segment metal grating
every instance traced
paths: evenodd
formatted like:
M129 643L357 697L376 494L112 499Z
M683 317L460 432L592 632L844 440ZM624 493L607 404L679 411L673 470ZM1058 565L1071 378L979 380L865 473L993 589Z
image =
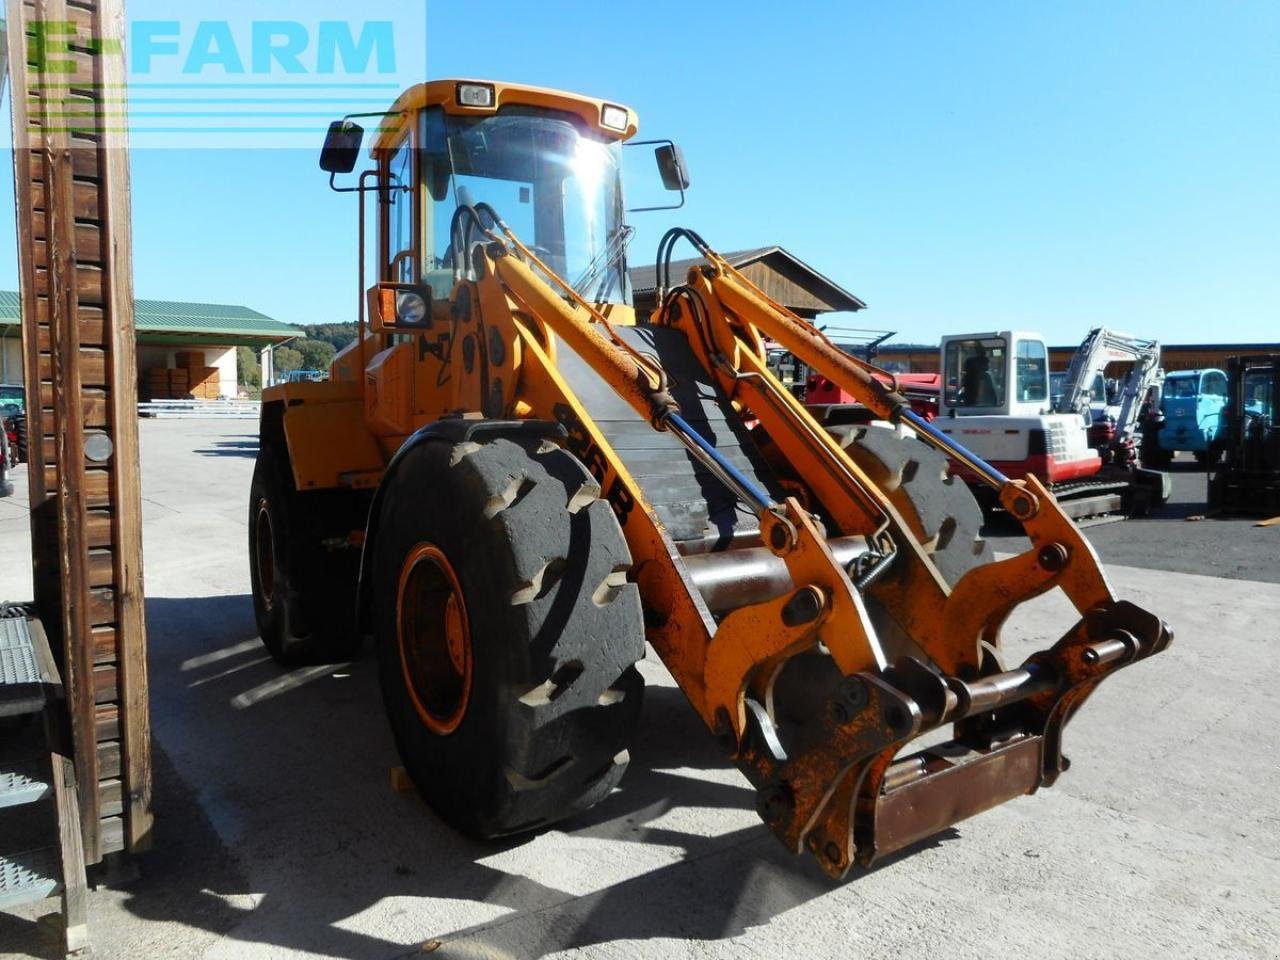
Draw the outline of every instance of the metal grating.
M0 909L39 901L50 897L60 889L56 854L53 849L42 849L14 855L0 855Z
M7 685L37 684L41 682L41 675L36 662L34 649L27 622L24 618L0 618L0 684Z
M42 773L40 761L31 761L6 764L0 767L0 809L32 803L51 795L53 789Z

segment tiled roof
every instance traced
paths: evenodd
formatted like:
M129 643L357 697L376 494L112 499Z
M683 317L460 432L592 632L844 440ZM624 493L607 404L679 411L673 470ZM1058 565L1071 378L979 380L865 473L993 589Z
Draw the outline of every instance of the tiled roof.
M305 335L302 329L274 320L244 306L167 301L137 300L135 304L135 322L137 331L141 333L216 335L270 339L285 339ZM0 291L0 324L18 324L21 318L19 293L11 291Z

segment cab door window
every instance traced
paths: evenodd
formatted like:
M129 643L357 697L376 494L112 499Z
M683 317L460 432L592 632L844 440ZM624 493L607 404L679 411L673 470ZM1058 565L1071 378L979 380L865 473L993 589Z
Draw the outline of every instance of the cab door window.
M389 159L387 192L388 226L388 274L391 281L405 283L417 282L417 268L414 217L417 193L414 187L412 137L407 137Z
M1047 369L1048 363L1045 345L1038 341L1024 340L1017 343L1017 399L1021 402L1044 402L1047 398Z

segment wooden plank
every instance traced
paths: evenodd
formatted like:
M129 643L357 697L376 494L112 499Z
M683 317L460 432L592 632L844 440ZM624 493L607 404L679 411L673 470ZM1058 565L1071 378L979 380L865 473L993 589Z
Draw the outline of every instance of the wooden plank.
M118 565L116 586L120 658L121 711L128 805L124 818L124 843L134 853L150 848L152 831L152 773L144 591L142 577L143 545L139 459L136 455L113 458L116 506L114 535ZM110 124L102 135L102 209L107 228L104 266L106 307L112 321L110 346L113 412L117 450L138 451L137 370L132 251L129 155L125 124ZM126 35L125 0L97 0L97 36L123 41ZM110 89L125 89L124 58L108 56L102 60L102 82ZM123 112L128 108L122 103L116 106Z
M77 221L75 229L76 249L77 257L86 262L100 262L102 251L101 227L98 223ZM33 211L32 224L33 239L37 245L42 245L47 239L45 212L41 211Z
M96 549L90 551L89 562L90 582L93 587L113 586L115 574L114 567L114 555L110 549Z
M99 831L101 852L103 856L113 853L120 852L126 849L124 830L124 825L121 817L103 817L98 827Z
M95 666L101 664L114 663L117 659L117 634L114 626L99 626L93 628L91 632L93 642Z
M111 779L100 782L100 793L102 800L102 816L119 818L123 811L123 795L122 784L119 779Z
M84 264L99 264L102 251L102 246L100 240L94 239L82 243L82 232L79 225L77 225L76 238L76 254L78 261ZM34 239L36 255L42 259L46 256L47 241L40 239ZM96 225L84 227L90 234L101 229Z
M74 276L78 298L78 303L97 306L103 304L103 283L101 267L81 264L70 276ZM38 268L36 274L37 294L48 295L48 274L46 270ZM46 245L35 245L38 248Z
M96 709L99 704L112 703L118 699L117 670L114 665L108 664L95 667L93 671L94 708L92 712L96 723ZM119 775L115 773L103 773L103 777Z
M95 745L102 779L106 780L119 777L121 764L121 749L118 741L106 741Z
M114 592L111 586L90 589L88 618L91 627L112 624L116 621L116 609Z
M109 548L113 546L113 526L111 513L95 509L87 511L85 522L86 540L88 548L93 549Z
M60 866L62 878L63 948L67 956L79 956L88 947L87 914L87 883L80 817L79 790L71 751L63 738L52 755L51 769L58 822Z
M75 220L99 222L102 218L99 191L95 185L86 181L77 181L74 185L71 212ZM46 185L37 179L32 186L32 201L35 210L47 213L49 209Z
M98 704L95 719L95 729L96 737L99 742L119 739L119 716L118 707L115 703ZM121 811L113 811L117 814Z
M96 343L104 342L104 318L102 306L87 306L81 305L79 315L83 331L94 334L88 339ZM36 319L39 324L48 325L48 302L46 296L41 295L35 298L34 306ZM24 304L24 315L26 309Z
M106 385L106 374L107 361L106 352L101 348L86 347L81 351L76 365L81 374L79 378L84 386L101 389ZM38 370L41 380L54 381L55 354L51 353L40 353Z

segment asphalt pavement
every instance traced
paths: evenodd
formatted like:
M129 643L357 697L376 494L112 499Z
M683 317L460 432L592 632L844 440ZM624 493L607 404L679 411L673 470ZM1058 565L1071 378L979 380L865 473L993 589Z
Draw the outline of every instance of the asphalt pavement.
M1101 522L1087 521L1086 534L1105 564L1119 564L1149 569L1233 579L1280 583L1280 525L1262 528L1256 525L1261 516L1211 516L1206 503L1208 473L1188 454L1179 454L1171 466L1172 494L1167 503L1147 517ZM1016 552L1027 542L1017 525L1008 519L994 519L983 533L997 551Z
M839 885L829 882L809 860L788 855L758 821L748 783L724 760L661 664L650 655L643 724L622 787L590 813L557 829L500 844L473 843L446 829L414 795L394 792L389 772L399 763L383 716L371 657L344 666L284 671L268 660L256 636L248 587L244 515L255 446L252 423L143 422L142 457L157 816L154 851L139 859L140 880L97 889L91 897L91 934L96 958L439 957L783 957L1130 958L1143 956L1273 958L1280 939L1280 703L1269 682L1280 664L1280 589L1275 576L1251 576L1251 556L1192 572L1154 561L1151 545L1128 554L1143 563L1108 565L1118 593L1164 616L1178 635L1171 649L1104 682L1068 729L1065 749L1075 763L1054 788L1000 806ZM1106 559L1157 530L1167 552L1199 553L1218 541L1280 531L1233 523L1165 519L1108 525L1088 531ZM1059 593L1020 607L1004 631L1012 660L1053 642L1075 619ZM0 504L0 598L21 599L30 591L21 503ZM36 910L0 915L0 951L11 957L52 957L55 938ZM1235 547L1218 543L1214 555L1236 557Z

